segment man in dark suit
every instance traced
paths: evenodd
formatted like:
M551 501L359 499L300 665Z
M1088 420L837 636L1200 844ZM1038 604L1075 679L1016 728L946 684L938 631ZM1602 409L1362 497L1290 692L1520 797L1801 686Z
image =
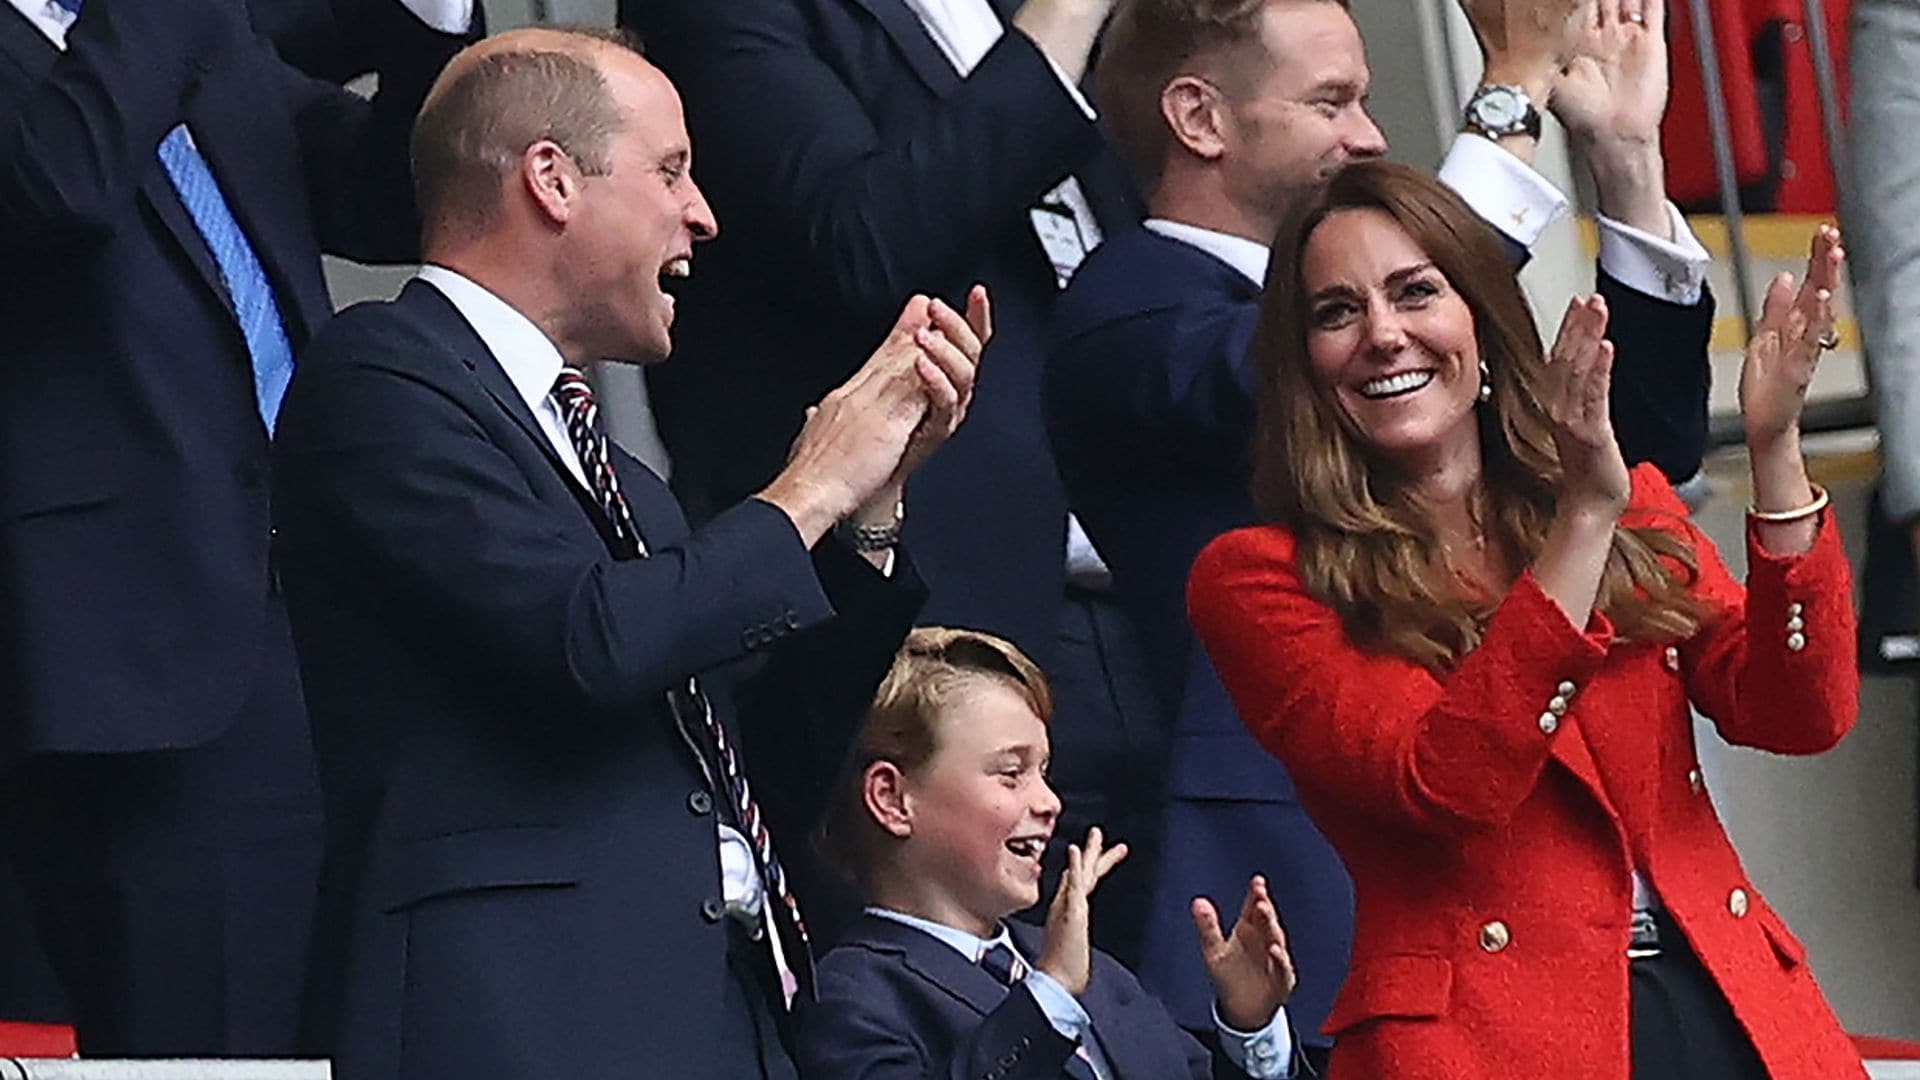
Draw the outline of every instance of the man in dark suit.
M359 305L338 316L303 358L275 445L277 549L298 639L329 815L312 1027L342 1079L464 1077L504 1068L517 1077L600 1077L650 1070L677 1077L791 1077L782 1041L789 1001L812 991L808 933L780 853L798 851L828 778L923 596L911 567L895 555L904 480L960 423L987 328L984 291L973 295L967 314L915 297L870 362L808 415L785 469L762 490L691 533L665 484L605 438L581 365L595 360L656 363L669 352L676 301L664 288L691 275L693 246L718 229L696 184L677 97L668 79L618 39L533 29L496 38L455 59L423 108L413 142L428 264L394 302ZM786 747L780 758L740 758L758 733ZM735 669L756 656L770 662L750 683Z
M415 255L417 223L406 175L405 140L410 114L469 21L470 0L379 3L381 94L371 103L285 67L247 28L244 6L219 0L14 0L0 7L0 331L0 830L35 913L38 932L73 1001L82 1052L92 1056L291 1053L319 854L319 806L292 645L268 558L268 443L294 352L330 314L319 253L398 262Z
M1187 624L1184 596L1187 573L1198 550L1221 532L1253 522L1246 453L1254 421L1252 344L1269 242L1294 194L1347 161L1386 149L1364 105L1370 79L1361 42L1343 1L1279 0L1256 7L1194 0L1133 0L1122 5L1104 45L1097 79L1103 116L1149 193L1149 221L1113 236L1091 255L1056 310L1046 382L1047 422L1073 506L1108 563L1164 696L1176 703L1161 863L1138 973L1187 1026L1204 1026L1209 989L1190 948L1185 906L1194 895L1229 895L1253 872L1269 876L1301 973L1292 1006L1314 1057L1327 1045L1317 1031L1345 975L1354 901L1343 866L1296 801L1285 769L1249 738ZM1711 301L1704 289L1706 255L1661 192L1657 131L1665 95L1665 47L1644 22L1569 36L1565 0L1470 5L1487 47L1485 85L1553 104L1596 175L1602 210L1601 290L1614 312L1616 430L1633 460L1654 460L1678 480L1693 474L1704 451ZM1538 137L1538 109L1502 130L1469 129L1456 143L1440 174L1507 237L1517 263L1566 200L1528 167ZM1218 9L1240 8L1223 31Z
M1132 642L1106 587L1104 568L1069 519L1040 414L1041 333L1062 284L1101 235L1139 220L1125 168L1105 150L1092 110L1077 90L1110 0L622 0L619 13L682 90L702 153L701 179L728 228L684 296L674 361L647 373L659 430L672 459L674 488L697 521L756 489L779 469L802 407L849 374L852 362L886 334L899 296L916 290L957 299L976 280L993 286L998 329L971 422L914 483L915 512L905 531L930 590L927 622L987 630L1013 641L1041 662L1060 690L1056 731L1067 833L1099 821L1146 853L1154 820L1151 766L1164 752ZM1100 912L1102 945L1130 960L1146 879L1123 866Z

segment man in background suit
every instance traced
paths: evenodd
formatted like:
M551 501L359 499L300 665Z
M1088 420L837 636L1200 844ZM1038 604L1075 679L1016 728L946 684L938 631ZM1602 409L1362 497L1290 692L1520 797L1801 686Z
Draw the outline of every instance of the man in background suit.
M1046 386L1047 421L1073 506L1111 567L1165 699L1176 704L1163 847L1139 975L1187 1027L1204 1027L1211 990L1191 948L1185 908L1193 895L1230 896L1253 872L1268 875L1301 973L1293 1007L1312 1057L1326 1053L1319 1027L1344 976L1352 925L1352 890L1340 861L1296 802L1286 770L1249 738L1187 624L1183 592L1192 557L1216 534L1253 522L1246 451L1254 423L1252 342L1269 241L1293 196L1348 160L1382 154L1385 141L1364 108L1370 79L1360 38L1342 0L1124 0L1103 47L1097 86L1103 117L1149 194L1149 221L1111 237L1085 264L1056 311ZM1707 257L1660 189L1657 130L1665 96L1665 56L1657 18L1601 39L1569 34L1569 0L1468 4L1486 48L1485 86L1517 87L1536 103L1552 101L1598 179L1602 216L1601 288L1613 311L1617 429L1631 457L1655 460L1679 480L1695 471L1703 454L1711 304L1703 285ZM1537 110L1527 130L1461 134L1440 174L1507 237L1517 263L1567 200L1528 166L1539 134ZM1554 80L1577 41L1592 54Z
M792 1077L783 1041L789 1001L812 991L809 936L780 854L799 852L827 782L923 596L911 566L894 552L904 481L964 416L987 323L984 291L973 293L966 315L916 296L872 359L808 415L785 469L759 492L691 532L664 483L605 438L582 366L594 360L658 363L670 349L676 289L717 225L690 173L692 154L671 82L614 36L532 29L498 37L455 59L427 101L413 139L428 264L396 299L344 311L305 354L275 444L277 547L298 640L329 814L312 1027L342 1080L462 1078L503 1069L516 1077L606 1077L651 1070L676 1077ZM788 748L776 759L738 753L751 724ZM757 679L736 681L750 658L769 662Z
M1152 767L1165 751L1131 637L1106 587L1105 570L1069 518L1040 413L1041 334L1061 286L1103 234L1139 220L1124 168L1106 151L1091 108L1077 89L1111 0L622 0L619 11L686 96L690 128L702 146L702 179L728 229L685 290L674 361L647 374L659 430L672 457L674 488L697 520L755 490L779 469L802 407L849 374L852 362L886 334L899 296L919 290L956 300L976 280L993 286L998 330L970 424L916 480L906 535L930 589L927 622L993 631L1034 656L1055 680L1064 836L1098 822L1148 855L1155 821ZM1146 877L1122 866L1106 887L1097 938L1127 962L1145 900Z
M0 15L0 362L0 823L45 946L72 999L82 1053L92 1056L291 1053L319 854L319 807L292 645L268 557L268 443L294 352L331 313L319 253L397 262L415 255L417 226L406 175L405 136L413 108L469 23L470 0L388 0L376 5L382 91L372 103L287 68L248 28L243 5L216 0L10 0Z

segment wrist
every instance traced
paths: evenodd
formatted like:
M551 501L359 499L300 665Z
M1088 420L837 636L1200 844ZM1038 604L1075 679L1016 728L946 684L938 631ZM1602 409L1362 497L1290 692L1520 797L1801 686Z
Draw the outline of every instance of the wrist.
M1588 137L1575 138L1578 153L1586 162L1594 180L1599 213L1609 218L1668 241L1674 240L1671 218L1666 209L1664 162L1658 142L1618 136Z
M1489 60L1475 89L1498 85L1514 86L1523 91L1534 106L1543 110L1547 109L1558 68L1551 60L1517 60L1501 58Z
M1245 1034L1253 1034L1264 1030L1273 1020L1278 1011L1278 1006L1267 1008L1263 1015L1257 1007L1249 1007L1248 1003L1231 1003L1225 996L1216 996L1215 1007L1216 1015L1220 1023L1235 1032Z
M844 499L839 497L827 486L782 474L755 496L786 513L806 547L811 548L846 515Z

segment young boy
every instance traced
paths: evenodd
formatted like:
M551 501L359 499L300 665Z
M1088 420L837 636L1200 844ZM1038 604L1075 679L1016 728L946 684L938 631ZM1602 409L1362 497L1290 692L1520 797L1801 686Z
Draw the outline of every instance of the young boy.
M1042 856L1061 806L1048 784L1050 692L1038 668L1012 645L982 632L931 628L913 631L880 688L820 833L821 849L860 889L867 911L818 964L818 998L796 1017L797 1056L803 1076L825 1080L887 1080L924 1077L1097 1080L1291 1076L1294 1049L1283 1006L1295 982L1280 923L1262 879L1254 878L1232 933L1224 936L1212 903L1196 898L1192 911L1216 993L1220 1051L1209 1055L1123 967L1088 944L1088 902L1095 885L1126 853L1125 844L1105 847L1097 827L1069 856L1044 932L1006 919L1039 901Z

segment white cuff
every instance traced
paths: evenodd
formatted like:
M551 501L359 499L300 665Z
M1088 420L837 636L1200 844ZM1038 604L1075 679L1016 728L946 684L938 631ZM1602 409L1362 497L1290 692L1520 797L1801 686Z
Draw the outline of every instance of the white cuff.
M1221 1048L1226 1057L1253 1080L1278 1080L1292 1075L1295 1058L1291 1028L1285 1008L1278 1008L1269 1023L1257 1033L1242 1032L1227 1024L1221 1019L1216 1002L1212 1011L1215 1027L1220 1037Z
M1605 216L1598 217L1599 261L1601 268L1624 285L1651 296L1688 307L1700 302L1711 257L1678 209L1670 202L1665 204L1675 239L1669 241Z
M1462 197L1477 215L1513 241L1530 249L1551 223L1569 209L1568 197L1537 171L1484 136L1465 131L1456 137L1438 173L1438 179Z
M464 35L471 30L474 0L400 0L417 18L432 28L446 34Z
M1088 120L1093 121L1098 119L1096 111L1063 69L1050 57L1043 52L1042 55L1055 75Z
M1071 993L1055 979L1036 968L1029 970L1023 982L1056 1032L1077 1044L1082 1040L1091 1022L1089 1015Z

